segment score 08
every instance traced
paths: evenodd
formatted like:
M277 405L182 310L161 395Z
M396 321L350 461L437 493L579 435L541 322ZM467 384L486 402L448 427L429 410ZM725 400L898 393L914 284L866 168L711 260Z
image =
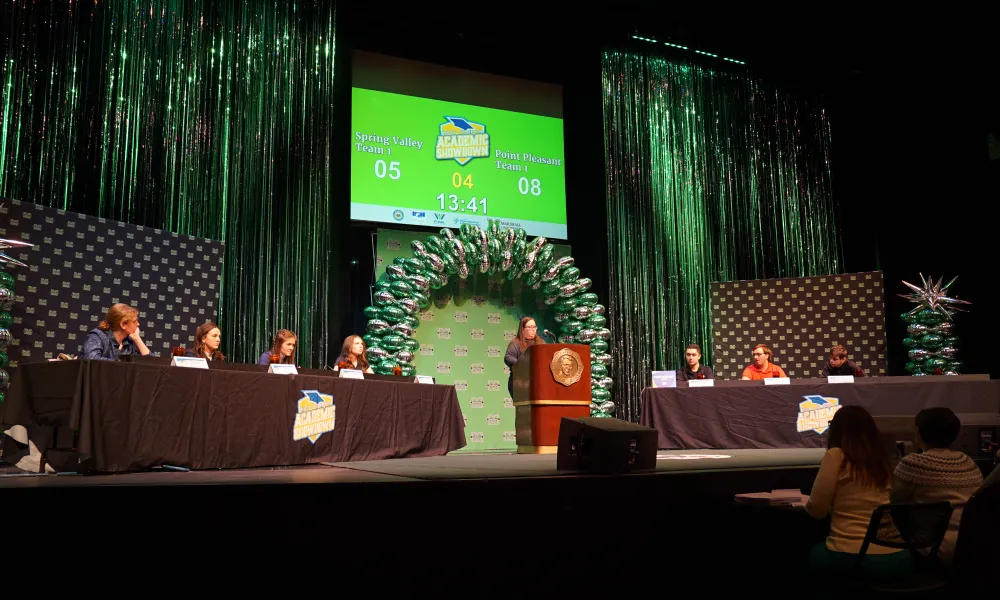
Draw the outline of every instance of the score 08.
M534 196L540 196L542 193L542 185L539 179L529 179L526 177L521 177L518 182L518 190L522 195L526 195L530 194Z

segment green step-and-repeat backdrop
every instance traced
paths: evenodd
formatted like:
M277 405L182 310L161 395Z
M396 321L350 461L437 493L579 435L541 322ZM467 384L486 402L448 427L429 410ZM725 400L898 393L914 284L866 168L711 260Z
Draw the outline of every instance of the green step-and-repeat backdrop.
M552 309L544 304L542 292L525 286L521 280L509 281L503 273L491 276L474 272L465 281L453 276L447 286L431 291L432 305L417 315L421 323L412 336L421 344L413 362L418 374L434 375L438 383L455 385L466 424L465 433L468 444L461 452L511 451L516 450L513 402L507 390L508 369L502 361L509 341L515 337L518 323L522 316L529 315L538 321L540 331L545 328L558 332ZM412 257L411 240L424 241L429 234L379 228L377 235L376 271L378 277L396 257ZM554 245L555 258L570 255L570 246Z

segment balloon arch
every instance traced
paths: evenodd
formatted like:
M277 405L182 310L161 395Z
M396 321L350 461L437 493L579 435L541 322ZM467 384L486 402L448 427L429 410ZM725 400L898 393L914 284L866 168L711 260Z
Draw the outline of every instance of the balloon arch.
M534 289L542 289L545 304L556 309L555 319L559 324L559 342L587 344L591 350L591 415L597 417L611 417L615 405L610 399L613 380L608 374L612 359L608 352L610 332L606 327L605 307L598 303L597 295L587 291L593 283L589 278L583 278L572 257L553 258L554 247L543 236L527 241L524 229L501 229L497 220L490 219L486 230L476 225L463 224L457 234L449 228L440 229L440 235L429 235L424 242L416 240L411 243L412 257L394 259L377 281L373 305L363 311L369 320L364 338L368 347L367 353L376 373L391 374L398 365L404 376L412 376L417 372L412 363L419 344L412 336L420 322L416 315L431 305L430 291L446 286L453 275L465 280L475 269L484 274L506 273L508 280L522 279Z

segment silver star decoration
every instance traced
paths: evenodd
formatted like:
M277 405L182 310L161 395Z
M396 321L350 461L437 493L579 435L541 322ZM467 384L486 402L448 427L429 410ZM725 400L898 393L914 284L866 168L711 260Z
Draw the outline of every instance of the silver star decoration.
M11 248L21 249L35 246L33 244L16 240L4 239L0 239L0 265L7 265L19 267L27 267L28 265L9 256L2 251Z
M932 277L925 278L921 272L920 276L923 288L904 281L902 282L915 293L911 294L900 294L898 295L918 305L906 314L914 315L925 309L944 314L950 321L956 311L968 312L956 305L970 305L971 302L961 300L954 296L947 295L948 288L957 280L957 276L943 286L943 275L936 283Z

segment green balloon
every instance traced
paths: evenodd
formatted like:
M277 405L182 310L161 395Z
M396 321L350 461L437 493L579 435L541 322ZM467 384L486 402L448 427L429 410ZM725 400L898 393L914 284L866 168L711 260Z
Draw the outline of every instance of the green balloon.
M387 278L381 278L376 282L375 287L377 291L389 291L392 281Z
M558 278L562 283L570 283L576 281L580 276L581 272L579 268L575 267L571 267L566 269L561 272Z
M604 328L607 322L606 318L602 315L593 315L587 319L586 325L588 328L597 329Z
M407 315L403 309L395 306L386 306L381 309L383 317L385 320L391 323L398 323L404 320Z
M401 322L406 324L415 329L419 326L420 322L419 319L412 315L406 314Z
M414 292L410 297L417 302L421 310L425 310L429 307L431 302L429 294L421 292Z
M403 347L411 352L415 352L419 350L420 344L418 341L413 338L405 338L403 342Z
M541 287L542 291L545 296L550 296L558 294L562 285L558 278L546 283Z
M391 333L382 337L381 344L384 348L395 351L403 347L405 340L403 336Z
M410 273L415 274L423 274L423 272L426 268L426 266L422 260L415 258L406 258L403 265L402 265L404 269Z
M584 328L584 323L578 320L574 319L570 319L565 321L561 324L560 328L562 332L568 335L574 335L582 329Z
M907 348L913 348L918 347L919 343L917 339L911 337L907 337L902 340L903 346Z
M600 338L597 338L590 343L590 346L592 354L602 354L606 352L609 347L608 342Z
M566 313L571 312L572 310L578 303L576 298L565 298L558 301L555 305L555 309L557 312Z
M911 361L906 364L904 368L907 373L916 373L920 371L921 366L919 363Z
M381 337L373 332L371 332L361 336L368 348L381 346Z
M515 260L519 262L523 261L527 253L526 248L527 244L524 238L517 240L513 248L513 253L515 257Z
M4 311L0 311L0 328L9 329L13 323L13 319L11 313Z
M367 319L378 319L382 318L381 308L377 306L369 306L364 309L364 313Z
M401 375L407 377L412 377L416 375L416 367L411 364L405 364L401 366Z
M4 392L0 391L0 404L4 404L3 403L5 399L5 395Z
M398 366L399 363L391 359L387 359L380 362L376 365L374 369L376 373L384 375L392 375L395 367Z
M527 275L524 281L525 285L529 286L533 286L540 281L540 279L543 273L537 268Z
M591 306L595 305L598 301L598 296L594 293L584 293L576 296L578 305Z
M9 359L7 353L1 350L0 351L0 369L6 368L9 364Z
M919 323L930 326L939 324L945 320L945 316L940 313L929 309L925 309L916 315L918 324Z
M550 244L546 244L538 254L536 258L536 262L535 271L543 274L550 264L554 250L554 246Z
M443 240L437 236L433 235L429 235L426 241L426 245L429 250L436 254L441 254L445 247Z
M935 334L928 334L921 337L920 340L921 345L927 349L934 350L943 346L944 342L942 336Z
M14 289L15 278L9 273L5 271L0 271L0 287L6 288L13 291Z
M952 360L947 362L948 369L954 371L959 372L964 366L964 362L960 360Z
M609 390L599 387L592 388L592 393L591 397L593 401L597 402L601 402L609 400L611 396L611 392Z
M398 280L393 282L392 283L390 289L391 292L398 297L407 297L415 291L412 285L403 280Z
M959 344L960 340L958 336L952 336L944 336L943 339L945 345L955 347Z
M904 313L900 315L901 320L909 324L917 323L917 314Z
M592 379L606 377L608 374L607 367L602 363L597 362L593 362L591 365L591 375Z

